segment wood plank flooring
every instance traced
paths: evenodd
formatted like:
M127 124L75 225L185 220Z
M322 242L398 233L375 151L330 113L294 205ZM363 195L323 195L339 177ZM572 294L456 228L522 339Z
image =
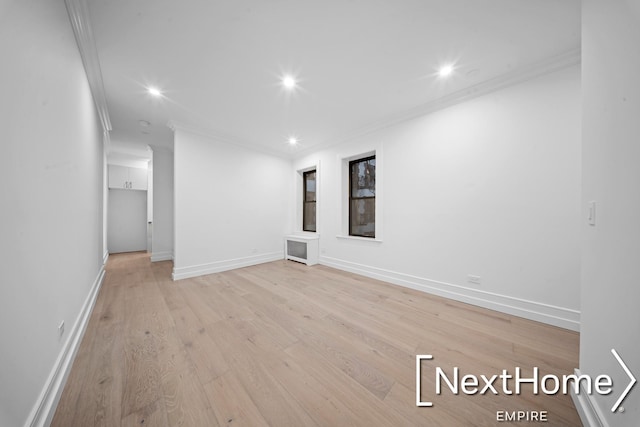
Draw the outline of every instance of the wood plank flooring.
M579 334L569 331L407 289L322 266L309 267L288 260L175 282L171 280L171 262L150 263L147 253L111 255L103 285L54 418L52 426L462 426L497 426L496 411L547 410L549 426L580 426L580 421L569 396L533 395L526 385L521 395L455 395L445 387L440 395L435 395L435 367L441 367L451 378L454 367L459 367L462 374L491 375L520 366L528 376L534 366L540 367L540 376L570 374L578 364ZM415 407L416 354L433 354L434 360L424 361L421 370L422 400L432 400L434 407Z

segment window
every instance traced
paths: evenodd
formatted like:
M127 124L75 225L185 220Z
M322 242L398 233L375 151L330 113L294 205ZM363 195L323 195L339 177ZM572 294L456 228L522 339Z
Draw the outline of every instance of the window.
M303 231L316 232L316 170L303 172Z
M368 237L375 238L375 185L376 177L375 173L376 165L376 159L374 155L366 158L355 160L349 162L349 235L353 236Z

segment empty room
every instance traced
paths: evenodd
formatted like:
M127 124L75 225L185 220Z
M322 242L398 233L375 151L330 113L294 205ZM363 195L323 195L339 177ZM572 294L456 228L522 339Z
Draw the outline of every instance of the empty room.
M0 426L473 426L522 425L631 427L640 421L640 290L637 267L640 256L640 2L636 0L329 0L185 0L0 0L0 109L2 120L0 255Z

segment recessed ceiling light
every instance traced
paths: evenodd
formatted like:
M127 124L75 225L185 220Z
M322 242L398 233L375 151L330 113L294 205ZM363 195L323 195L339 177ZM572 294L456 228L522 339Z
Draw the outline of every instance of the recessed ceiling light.
M287 76L283 77L282 82L283 86L287 89L290 90L294 89L296 85L296 81L294 77L290 75L285 75Z
M297 138L293 136L288 139L288 143L291 145L296 145L298 142Z
M441 77L447 77L453 73L454 69L453 65L450 65L450 64L441 67L438 72L438 75Z
M139 122L138 122L141 127L148 127L150 126L150 122L146 120L139 120Z
M162 93L158 88L151 86L147 88L148 93L155 97L161 97L162 95Z

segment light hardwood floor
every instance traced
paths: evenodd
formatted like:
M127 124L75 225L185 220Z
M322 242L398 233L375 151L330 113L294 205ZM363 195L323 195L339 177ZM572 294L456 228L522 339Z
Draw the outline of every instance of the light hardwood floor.
M497 426L496 410L548 410L548 426L580 426L579 418L569 396L533 395L526 385L521 395L454 395L447 389L435 395L435 367L450 373L456 365L462 374L491 375L520 366L528 375L536 365L542 374L571 374L578 363L579 334L320 266L309 267L288 260L175 282L171 281L171 262L151 263L146 253L111 255L107 267L107 274L53 421L52 426L316 426ZM435 359L422 362L422 400L433 400L434 407L415 407L416 354L432 354Z

